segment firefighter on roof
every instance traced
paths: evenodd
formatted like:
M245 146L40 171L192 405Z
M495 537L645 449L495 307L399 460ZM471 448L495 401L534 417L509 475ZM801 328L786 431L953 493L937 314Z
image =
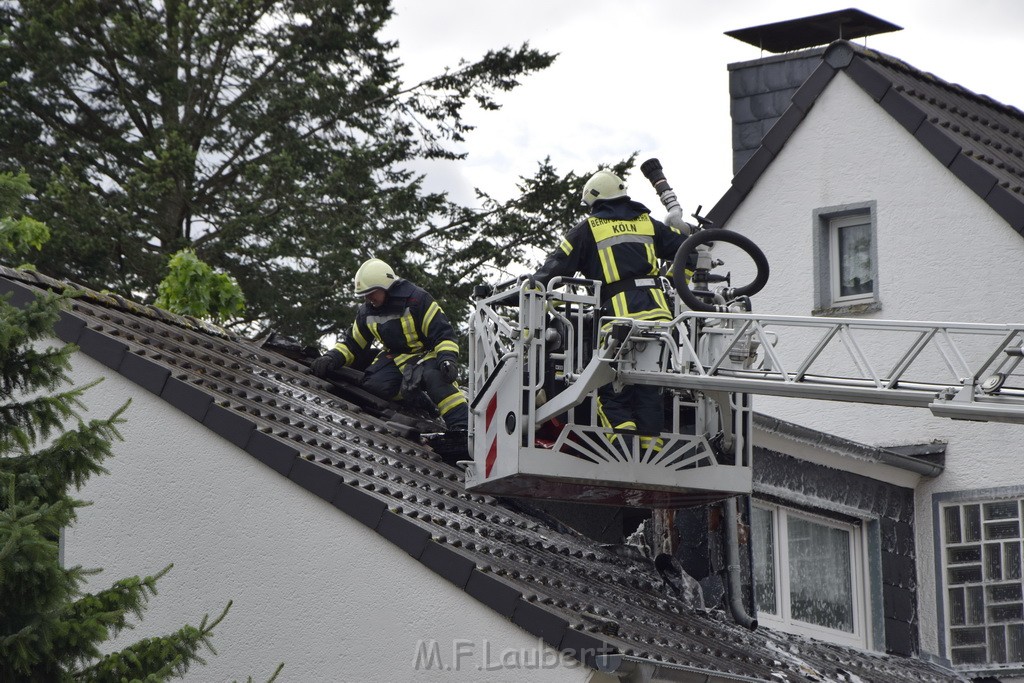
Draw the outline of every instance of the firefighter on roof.
M435 403L449 431L467 429L468 407L466 399L456 383L458 376L458 348L455 331L443 311L430 294L407 280L397 278L392 268L381 259L369 259L359 268L354 279L355 295L365 298L347 335L332 349L311 364L311 372L323 378L331 371L353 363L376 340L382 348L364 374L363 388L387 400L401 398L404 389L408 391L422 385L430 399Z
M546 284L555 276L573 276L579 272L586 278L601 281L602 315L647 320L669 320L673 318L666 296L659 283L659 265L662 260L670 262L687 235L675 228L652 218L647 207L629 198L624 181L611 171L603 170L594 174L584 186L582 200L590 209L590 215L571 229L558 247L535 274L536 279ZM640 433L640 447L646 449L654 438L657 449L664 420L664 410L659 387L634 385L625 386L618 394L608 384L599 390L598 413L604 425L617 431Z

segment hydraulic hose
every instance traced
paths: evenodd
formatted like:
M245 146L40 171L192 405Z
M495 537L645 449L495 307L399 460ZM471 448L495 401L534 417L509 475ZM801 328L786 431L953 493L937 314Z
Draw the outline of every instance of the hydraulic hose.
M729 298L748 297L762 290L768 280L770 270L768 262L762 250L751 240L745 236L725 229L712 228L699 231L687 238L679 248L673 262L673 281L676 289L684 303L692 310L703 312L718 312L723 310L721 306L705 302L692 291L686 278L686 269L691 255L698 246L711 242L721 241L735 245L745 252L754 262L757 268L756 276L750 283L729 291Z

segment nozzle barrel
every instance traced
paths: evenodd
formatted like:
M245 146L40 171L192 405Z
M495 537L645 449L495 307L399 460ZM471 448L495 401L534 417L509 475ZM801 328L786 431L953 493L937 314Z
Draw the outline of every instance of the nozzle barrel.
M641 164L640 169L643 174L651 183L657 193L664 207L670 212L675 211L682 212L681 206L664 173L660 161L656 158L651 158Z
M671 190L661 165L660 161L656 158L651 158L641 164L640 170L659 193L663 190Z

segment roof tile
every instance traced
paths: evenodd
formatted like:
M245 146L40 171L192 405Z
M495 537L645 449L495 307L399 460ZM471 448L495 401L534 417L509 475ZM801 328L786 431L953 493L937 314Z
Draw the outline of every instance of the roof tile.
M82 331L85 327L85 321L79 317L65 311L61 311L59 320L54 327L54 331L61 340L67 343L77 343Z
M426 566L439 575L461 588L465 588L472 572L476 565L475 561L443 544L432 540L426 544L418 559Z
M77 344L83 352L110 368L114 370L118 369L129 347L124 343L92 329L86 328L81 331Z
M194 419L201 422L213 401L213 397L198 387L191 384L185 380L174 377L168 377L160 396L169 403Z
M149 359L135 353L127 353L124 357L118 370L123 376L156 395L160 395L170 374L170 370L156 363Z
M477 569L473 569L465 588L466 592L476 599L507 618L511 619L522 596L521 592L507 583Z
M244 449L255 427L252 419L232 409L214 403L209 407L202 423L216 433L240 448Z
M293 446L271 435L258 430L252 434L246 445L246 451L253 456L279 473L287 476L299 455L298 450ZM337 496L330 501L338 508Z
M828 63L823 61L819 65L793 95L791 103L803 112L809 111L818 97L836 74L836 69Z
M968 153L957 156L949 166L950 170L970 189L983 198L987 197L990 191L995 187L998 179L988 171L983 164L971 158Z
M563 637L569 627L568 621L546 609L521 599L516 606L512 618L513 622L532 634L542 639L554 648L559 648Z
M916 133L918 129L925 120L925 113L910 99L896 89L889 89L879 102L883 109L889 113L893 118L911 133Z
M430 531L404 516L385 510L376 529L382 536L415 558L419 558L426 546L431 540Z
M120 370L173 405L244 447L246 452L418 558L421 563L478 600L559 648L572 650L591 667L598 648L730 676L789 683L806 680L805 671L834 671L838 663L864 681L914 680L931 683L960 680L932 664L839 647L762 628L753 633L732 622L722 611L703 608L700 585L684 574L678 591L669 589L647 558L612 551L566 528L552 526L528 506L464 491L463 473L420 444L389 432L386 416L331 395L330 385L312 377L304 366L223 331L212 332L144 306L132 311L124 300L88 297L75 301L73 314L89 324L90 334L108 337L112 346L96 337L86 348L101 354L121 348ZM0 268L0 286L10 290L27 281L15 272ZM596 633L601 623L614 624L614 634Z
M936 159L945 166L949 166L961 151L960 145L939 126L935 125L933 120L920 126L914 135Z
M338 495L339 488L345 485L342 480L334 472L330 471L330 465L326 465L300 457L293 457L291 461L291 466L288 472L288 477L297 484L324 500L330 502Z
M870 96L876 101L880 101L891 88L892 82L884 75L864 61L859 59L854 59L844 71L856 83Z

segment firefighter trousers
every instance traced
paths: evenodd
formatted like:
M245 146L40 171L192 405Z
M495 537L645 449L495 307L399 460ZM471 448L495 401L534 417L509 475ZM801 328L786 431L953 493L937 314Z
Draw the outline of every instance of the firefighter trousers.
M390 354L380 353L364 374L363 388L372 393L387 400L394 400L401 398L405 376L404 369L415 370L419 381L412 383L422 388L437 407L448 430L465 430L468 425L468 403L458 385L452 382L446 382L441 375L438 361L434 357L418 360L414 358L407 361L401 369ZM405 381L407 391L411 388ZM414 369L410 364L416 364Z
M664 423L664 407L662 389L656 386L628 385L617 393L609 383L598 390L600 411L606 426L618 430L634 431L642 436L657 436L661 433ZM646 443L646 439L641 439L642 443Z

